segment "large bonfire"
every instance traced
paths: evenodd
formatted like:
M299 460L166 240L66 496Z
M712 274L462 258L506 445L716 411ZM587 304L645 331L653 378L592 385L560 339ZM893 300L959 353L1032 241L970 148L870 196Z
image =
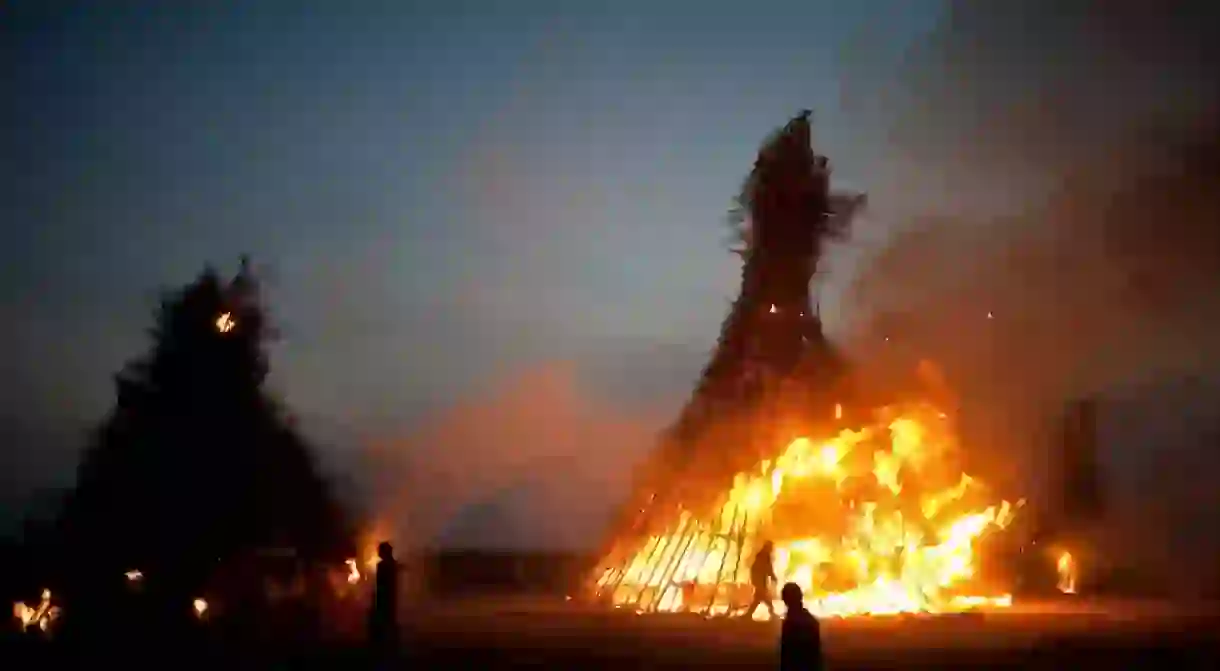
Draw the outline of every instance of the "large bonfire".
M870 405L851 393L845 362L825 337L811 289L826 243L846 235L864 196L831 192L829 160L813 151L808 111L771 136L761 149L731 217L743 262L741 291L723 325L718 346L680 419L645 470L590 582L597 598L641 612L680 611L721 614L742 610L751 602L750 565L764 541L774 542L774 569L780 581L800 584L813 611L826 615L956 610L1009 603L1009 596L979 584L979 546L987 534L1008 524L1016 506L997 499L962 470L951 419L929 403L904 403L862 413Z
M737 473L716 504L705 510L678 509L665 532L632 541L633 548L614 552L596 580L596 594L619 606L646 612L692 611L708 614L729 614L743 609L751 600L749 565L764 539L775 542L775 572L781 582L795 582L808 594L807 606L818 615L838 615L955 611L984 606L1007 606L1011 596L989 590L978 582L979 542L988 533L1007 526L1018 504L992 499L985 487L958 467L958 448L944 414L924 404L880 410L874 424L820 438L800 437L750 471ZM767 612L759 608L753 616L765 617ZM782 602L773 604L782 613Z

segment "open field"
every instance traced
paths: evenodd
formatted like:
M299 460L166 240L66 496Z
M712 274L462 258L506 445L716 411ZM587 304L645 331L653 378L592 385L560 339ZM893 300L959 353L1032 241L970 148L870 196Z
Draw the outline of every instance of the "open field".
M823 633L829 664L835 669L958 668L1078 668L1099 663L1115 668L1161 668L1167 663L1176 668L1220 668L1220 618L1216 609L1170 607L1156 604L1124 602L1021 603L1008 611L962 615L859 618L823 622ZM704 618L687 615L641 615L604 611L554 597L474 597L410 604L403 620L405 650L398 668L455 668L464 664L486 669L542 668L595 670L608 669L774 668L779 624ZM291 668L361 668L362 651L351 648L314 648L305 643L288 652L197 650L184 656L159 657L157 667L169 662L177 668L271 668L292 657ZM90 656L90 667L106 662L134 665L131 653L138 634L106 654L114 660ZM64 668L64 651L50 650L41 667Z
M1176 609L1149 603L1070 603L1025 603L1005 612L939 616L861 618L824 621L823 634L830 663L836 668L974 668L990 665L1013 668L1067 668L1071 665L1101 662L1125 668L1170 662L1189 668L1215 668L1220 661L1220 618L1213 609ZM669 615L639 616L620 612L608 613L567 603L522 599L465 599L418 610L405 622L414 644L410 656L421 663L463 661L503 668L542 666L553 668L689 668L731 665L737 668L773 668L779 624L705 619L695 616Z

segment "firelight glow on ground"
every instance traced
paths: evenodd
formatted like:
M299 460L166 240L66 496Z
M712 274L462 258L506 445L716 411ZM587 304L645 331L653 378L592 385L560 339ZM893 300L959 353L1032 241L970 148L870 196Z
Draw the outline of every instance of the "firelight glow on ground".
M761 462L753 472L738 473L718 509L701 513L684 509L666 533L637 541L633 549L604 563L596 583L596 595L620 607L646 612L691 611L715 616L743 610L751 599L749 564L765 539L775 542L774 567L780 582L796 582L806 593L806 607L820 616L959 611L983 607L1008 607L1012 596L977 584L978 541L987 534L1006 528L1020 505L992 498L985 487L961 470L952 429L944 414L925 404L880 411L876 424L857 430L844 430L823 442L798 437L775 458ZM752 614L756 620L769 617L762 606ZM782 616L783 604L777 599L772 605Z

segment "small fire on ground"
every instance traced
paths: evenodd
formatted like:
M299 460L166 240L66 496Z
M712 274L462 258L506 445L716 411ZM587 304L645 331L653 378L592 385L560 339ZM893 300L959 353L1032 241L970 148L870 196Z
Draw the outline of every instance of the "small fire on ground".
M50 633L54 624L61 614L61 607L53 605L51 589L44 589L41 594L41 599L36 605L30 605L21 601L14 602L12 612L18 628L22 631L32 631L36 629L45 633ZM354 558L345 561L344 577L347 585L354 586L359 584L374 571L380 560L375 553L371 553L363 563L364 571L361 570L361 562ZM198 597L192 600L191 607L196 618L203 620L208 617L211 606L206 598ZM145 577L142 571L134 569L124 573L124 577L129 585L135 588L142 583Z
M820 616L959 611L1011 605L1011 594L991 591L977 584L978 542L988 534L1006 527L1023 502L996 501L982 484L961 470L957 445L943 413L924 404L885 412L876 425L842 432L825 441L797 437L774 459L761 462L753 471L738 473L714 511L677 511L667 533L636 541L615 551L596 576L596 597L638 612L696 612L708 615L742 614L752 599L751 564L765 539L774 542L773 565L779 584L794 582L804 590L806 608ZM751 615L756 619L770 619L761 605ZM777 597L772 604L779 616L785 609Z
M60 609L52 604L52 595L50 589L44 589L41 594L41 598L37 606L30 606L23 602L14 602L13 607L13 614L22 631L27 631L35 627L46 633L59 614Z
M1075 594L1077 589L1077 569L1075 560L1070 552L1064 551L1060 555L1057 561L1057 572L1058 576L1057 585L1057 589L1064 594Z
M366 577L374 572L380 560L375 551L368 552L368 557L363 563L357 558L350 558L345 561L347 569L347 582L353 585L357 584Z

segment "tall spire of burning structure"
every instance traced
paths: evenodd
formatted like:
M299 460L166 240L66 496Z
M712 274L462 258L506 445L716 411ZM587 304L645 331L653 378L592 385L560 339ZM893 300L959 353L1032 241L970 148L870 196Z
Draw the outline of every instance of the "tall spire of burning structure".
M829 186L830 168L828 159L813 151L809 110L803 112L770 137L759 152L753 169L745 181L728 221L736 227L742 246L732 250L744 259L740 294L723 326L719 345L696 393L733 392L731 379L744 362L764 365L769 373L786 377L811 349L829 356L829 346L822 332L819 310L811 297L811 285L818 272L827 242L847 236L855 212L865 203L864 195L831 192Z
M995 601L948 590L973 587L975 542L991 528L1006 525L1012 506L985 502L985 491L959 469L949 422L930 404L878 409L854 431L846 429L851 417L837 397L847 368L824 335L811 290L827 242L847 235L853 215L864 203L863 195L831 193L829 161L812 150L809 113L805 111L772 136L763 146L729 219L738 229L743 266L740 293L722 327L719 343L686 407L652 459L638 472L635 489L615 526L591 581L594 597L639 611L690 610L706 613L732 613L750 601L750 556L768 541L775 541L776 575L799 583L823 613L896 612L939 609Z
M806 110L772 133L763 144L727 218L740 244L731 250L744 260L739 294L722 325L718 343L698 382L693 394L650 462L639 472L633 496L613 535L621 534L625 528L646 526L656 499L698 495L675 487L674 473L693 468L732 472L752 453L739 449L742 444L771 444L777 437L759 429L756 418L763 404L774 399L781 385L800 401L829 406L836 402L831 391L843 373L842 361L823 334L820 314L810 292L828 242L846 237L854 216L865 203L865 195L830 191L830 162L812 149L811 112ZM703 478L691 477L680 479L691 484Z

